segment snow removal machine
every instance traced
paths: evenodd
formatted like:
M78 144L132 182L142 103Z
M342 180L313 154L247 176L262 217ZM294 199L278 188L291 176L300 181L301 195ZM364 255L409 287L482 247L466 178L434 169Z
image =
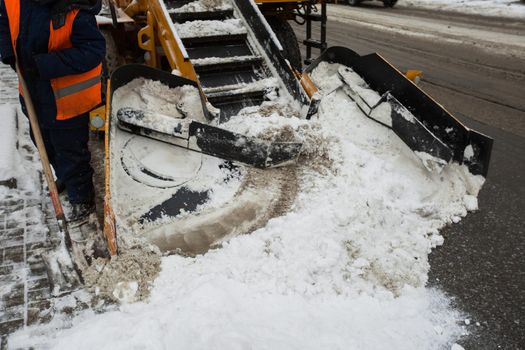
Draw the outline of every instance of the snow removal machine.
M281 212L288 192L295 191L289 180L297 160L303 151L303 144L294 140L265 138L228 126L232 118L267 113L277 109L306 120L318 118L320 94L310 74L323 62L338 63L341 84L335 88L344 90L365 115L389 128L418 155L427 171L437 171L450 162L465 164L473 174L487 175L492 143L490 138L466 127L423 91L409 77L401 73L378 54L360 55L347 48L326 46L326 3L313 1L256 0L109 0L98 21L108 43L106 104L91 113L92 129L105 131L105 171L104 232L112 256L118 252L117 237L127 234L137 235L166 253L175 252L190 254L202 253L232 236L253 231ZM306 61L302 61L298 44L289 20L306 25ZM313 39L313 26L320 24L320 40ZM373 89L378 96L371 99L366 89ZM312 49L319 49L320 55L313 58ZM388 109L387 119L382 111Z

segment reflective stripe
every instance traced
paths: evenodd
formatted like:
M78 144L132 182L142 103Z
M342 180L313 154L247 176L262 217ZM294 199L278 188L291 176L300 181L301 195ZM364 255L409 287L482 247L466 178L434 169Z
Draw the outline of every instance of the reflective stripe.
M101 75L99 75L94 77L76 84L65 87L54 91L55 97L55 99L59 99L76 93L80 92L93 86L101 82Z

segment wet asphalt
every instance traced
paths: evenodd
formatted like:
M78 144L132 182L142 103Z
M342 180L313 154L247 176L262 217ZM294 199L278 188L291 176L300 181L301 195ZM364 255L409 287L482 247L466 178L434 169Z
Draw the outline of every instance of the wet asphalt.
M475 213L470 214L459 223L445 228L442 232L445 237L444 245L434 250L430 257L429 285L440 287L452 297L460 308L469 314L470 324L467 328L471 335L464 338L461 343L467 349L525 349L525 152L525 139L497 129L477 123L464 116L457 117L494 138L494 145L489 174L479 197L479 210Z

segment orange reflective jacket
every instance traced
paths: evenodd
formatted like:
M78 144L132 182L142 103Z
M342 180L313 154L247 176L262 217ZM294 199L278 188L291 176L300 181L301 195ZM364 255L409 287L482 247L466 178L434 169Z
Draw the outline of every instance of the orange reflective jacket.
M102 64L87 72L51 79L51 84L55 97L57 113L56 120L66 120L84 113L88 112L101 103L101 82ZM54 29L50 20L50 35L48 45L48 52L54 52L73 47L71 40L74 20L80 10L76 9L71 11L67 14L65 24L58 29ZM16 47L20 29L20 0L4 0L10 28L12 46L15 53L17 52Z

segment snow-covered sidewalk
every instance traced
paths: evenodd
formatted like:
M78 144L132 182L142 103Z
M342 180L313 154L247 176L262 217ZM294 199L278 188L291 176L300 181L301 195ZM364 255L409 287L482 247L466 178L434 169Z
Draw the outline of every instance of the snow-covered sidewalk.
M57 232L56 222L45 220L53 217L50 200L42 195L42 188L39 159L29 137L28 121L22 114L18 105L18 93L15 74L8 66L0 65L0 116L3 121L3 126L0 130L0 336L4 337L18 328L35 324L51 318L53 301L50 296L49 284L44 263L41 254L52 247L50 232ZM9 186L2 186L2 180L14 179L4 184Z
M396 6L401 7L414 8L412 7L436 10L447 11L493 17L504 17L518 19L525 19L525 2L518 0L399 0Z

